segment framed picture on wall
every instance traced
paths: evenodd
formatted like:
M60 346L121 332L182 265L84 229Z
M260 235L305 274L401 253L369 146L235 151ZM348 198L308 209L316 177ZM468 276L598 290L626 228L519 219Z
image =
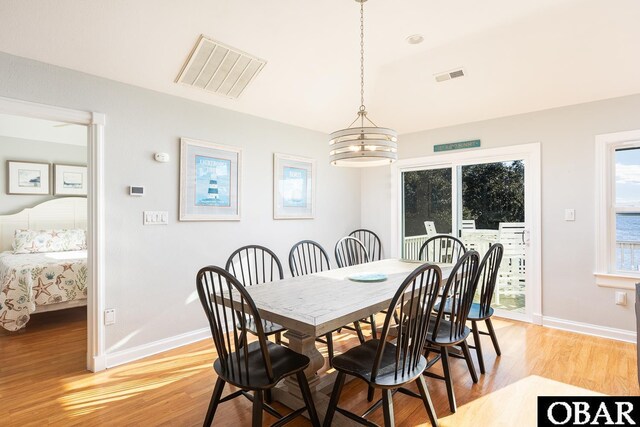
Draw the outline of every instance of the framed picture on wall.
M274 156L274 219L307 219L314 218L315 202L315 170L316 160L307 158L275 153Z
M18 195L45 195L50 194L50 167L49 163L32 162L12 161L10 159L7 163L7 194Z
M54 164L54 195L75 196L86 196L88 184L87 179L87 166L82 166L70 165Z
M181 138L180 189L180 221L189 221L240 220L241 173L242 149L193 139Z

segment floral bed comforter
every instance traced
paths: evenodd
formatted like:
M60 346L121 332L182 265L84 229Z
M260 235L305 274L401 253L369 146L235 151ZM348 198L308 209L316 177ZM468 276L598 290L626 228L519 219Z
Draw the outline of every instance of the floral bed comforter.
M10 331L15 331L24 327L29 320L37 305L46 305L87 298L87 277L86 250L64 252L23 254L14 254L10 252L0 252L0 326Z

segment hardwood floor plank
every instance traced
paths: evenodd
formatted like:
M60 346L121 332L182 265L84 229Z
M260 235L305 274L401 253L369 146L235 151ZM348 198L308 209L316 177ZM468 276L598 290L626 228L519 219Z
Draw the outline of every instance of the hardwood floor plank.
M0 333L0 397L3 408L3 423L13 426L198 426L202 423L215 381L212 363L216 356L209 339L95 374L85 371L86 312L84 307L34 316L25 332L17 334ZM451 360L458 411L455 415L449 412L444 382L427 377L427 386L442 425L510 425L503 420L524 417L523 426L535 424L535 396L540 393L598 393L616 395L639 395L640 391L637 382L634 345L511 321L494 320L503 355L497 359L489 337L482 336L487 374L481 376L478 384L473 384L463 360ZM393 398L396 426L428 425L428 418L421 401L397 393ZM214 425L234 426L251 424L251 403L242 397L220 405ZM340 406L362 413L370 405L366 400L367 389L363 382L355 380L345 384ZM336 355L358 343L355 334L345 331L334 339ZM380 409L371 415L370 420L382 425L383 415ZM296 419L290 426L306 426L311 425L304 419ZM279 412L288 413L289 409L275 402ZM264 424L272 423L276 420L265 413ZM236 389L226 386L223 397ZM433 367L434 372L441 373L440 363ZM325 346L319 344L320 352L326 353Z

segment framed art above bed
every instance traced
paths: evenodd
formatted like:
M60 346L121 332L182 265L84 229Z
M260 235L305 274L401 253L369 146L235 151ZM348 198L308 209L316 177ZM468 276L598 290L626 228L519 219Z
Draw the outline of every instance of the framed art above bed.
M54 195L81 196L86 196L88 183L87 180L87 166L82 166L72 165L54 164Z
M50 194L50 165L47 163L15 161L9 160L6 162L7 174L7 194L14 195L45 195Z

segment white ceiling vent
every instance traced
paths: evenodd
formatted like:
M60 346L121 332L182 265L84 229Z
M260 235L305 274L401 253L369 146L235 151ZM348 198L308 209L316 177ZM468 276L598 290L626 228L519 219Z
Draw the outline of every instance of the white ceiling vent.
M436 74L435 77L436 82L441 82L465 76L465 72L463 68L459 68L459 69L452 70L447 72Z
M267 62L237 49L208 38L201 36L175 82L201 89L233 99L238 98L247 86L255 77Z

